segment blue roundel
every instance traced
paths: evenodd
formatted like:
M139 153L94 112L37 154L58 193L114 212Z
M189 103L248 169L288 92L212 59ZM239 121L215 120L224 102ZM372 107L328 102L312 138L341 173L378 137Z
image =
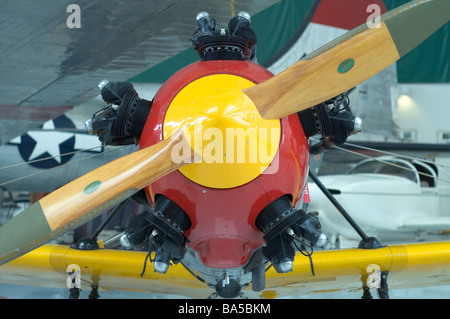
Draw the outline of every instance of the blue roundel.
M24 161L35 167L45 169L52 168L67 163L74 155L75 137L75 133L71 133L66 129L74 129L76 128L73 122L65 115L62 115L45 123L40 129L28 132L21 136L18 150ZM63 155L67 153L71 153L73 154ZM65 128L65 130L57 130ZM42 160L49 157L52 158Z

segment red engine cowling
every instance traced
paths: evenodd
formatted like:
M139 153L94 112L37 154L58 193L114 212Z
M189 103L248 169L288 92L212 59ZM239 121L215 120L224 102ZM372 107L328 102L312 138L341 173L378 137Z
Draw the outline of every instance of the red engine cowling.
M176 171L155 182L146 188L147 197L153 205L158 195L164 195L183 209L191 219L191 227L184 234L188 240L187 246L196 251L201 261L205 266L213 268L229 268L242 267L249 259L254 250L264 244L263 233L255 224L256 216L269 204L286 194L295 206L302 197L307 177L309 160L309 149L308 142L297 115L295 114L281 119L281 135L279 149L273 162L278 162L278 170L270 174L262 174L241 186L230 188L213 188L200 185ZM199 61L187 66L176 73L162 86L154 98L153 104L139 142L141 148L145 148L162 140L166 113L171 102L186 85L202 77L217 74L228 74L241 77L257 84L273 76L271 72L256 64L248 61L217 60L215 61Z

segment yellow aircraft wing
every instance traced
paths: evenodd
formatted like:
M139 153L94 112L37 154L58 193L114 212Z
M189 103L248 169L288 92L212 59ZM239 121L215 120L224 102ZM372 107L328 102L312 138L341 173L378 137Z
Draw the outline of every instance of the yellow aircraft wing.
M250 286L242 291L250 298L271 298L328 292L362 291L363 285L373 285L369 278L378 270L388 274L387 281L389 289L417 287L450 284L450 242L423 243L387 246L377 249L348 249L317 251L312 256L314 275L308 258L300 254L296 256L293 273L279 274L271 267L266 274L266 289L261 292L253 292ZM172 266L166 274L155 273L150 265L141 278L146 252L103 249L88 251L76 250L64 245L45 245L25 255L0 267L0 283L67 288L68 271L75 271L74 265L80 269L81 289L89 291L92 285L98 286L99 291L129 291L176 295L181 297L208 298L214 291L197 279L180 264Z

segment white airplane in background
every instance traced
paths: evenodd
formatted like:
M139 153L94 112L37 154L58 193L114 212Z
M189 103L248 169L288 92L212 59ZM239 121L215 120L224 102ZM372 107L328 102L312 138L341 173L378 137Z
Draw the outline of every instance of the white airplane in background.
M331 248L341 248L356 247L361 240L361 236L337 210L343 208L367 235L378 238L382 244L396 242L407 242L429 240L447 240L450 228L450 175L445 167L425 160L410 159L394 156L382 156L375 158L363 160L351 169L347 174L325 175L320 176L320 181L328 190L342 208L337 208L324 194L317 183L309 183L309 190L311 201L307 208L318 215L322 225L322 229L331 239L329 243Z

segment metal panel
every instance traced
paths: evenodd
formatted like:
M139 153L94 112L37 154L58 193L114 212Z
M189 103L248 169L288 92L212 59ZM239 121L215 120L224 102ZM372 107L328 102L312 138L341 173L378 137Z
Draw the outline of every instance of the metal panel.
M165 1L151 0L119 1L75 1L80 7L81 28L68 28L66 21L71 13L66 12L67 6L74 1L62 1L56 0L41 2L29 1L8 1L0 5L0 36L2 40L0 47L0 88L2 92L0 104L42 106L75 105L96 94L96 84L103 78L114 80L125 80L174 55L191 46L190 37L195 27L195 15L202 10L210 11L219 19L223 18L227 20L234 14L242 10L255 13L278 1L275 0L233 1L169 0Z

